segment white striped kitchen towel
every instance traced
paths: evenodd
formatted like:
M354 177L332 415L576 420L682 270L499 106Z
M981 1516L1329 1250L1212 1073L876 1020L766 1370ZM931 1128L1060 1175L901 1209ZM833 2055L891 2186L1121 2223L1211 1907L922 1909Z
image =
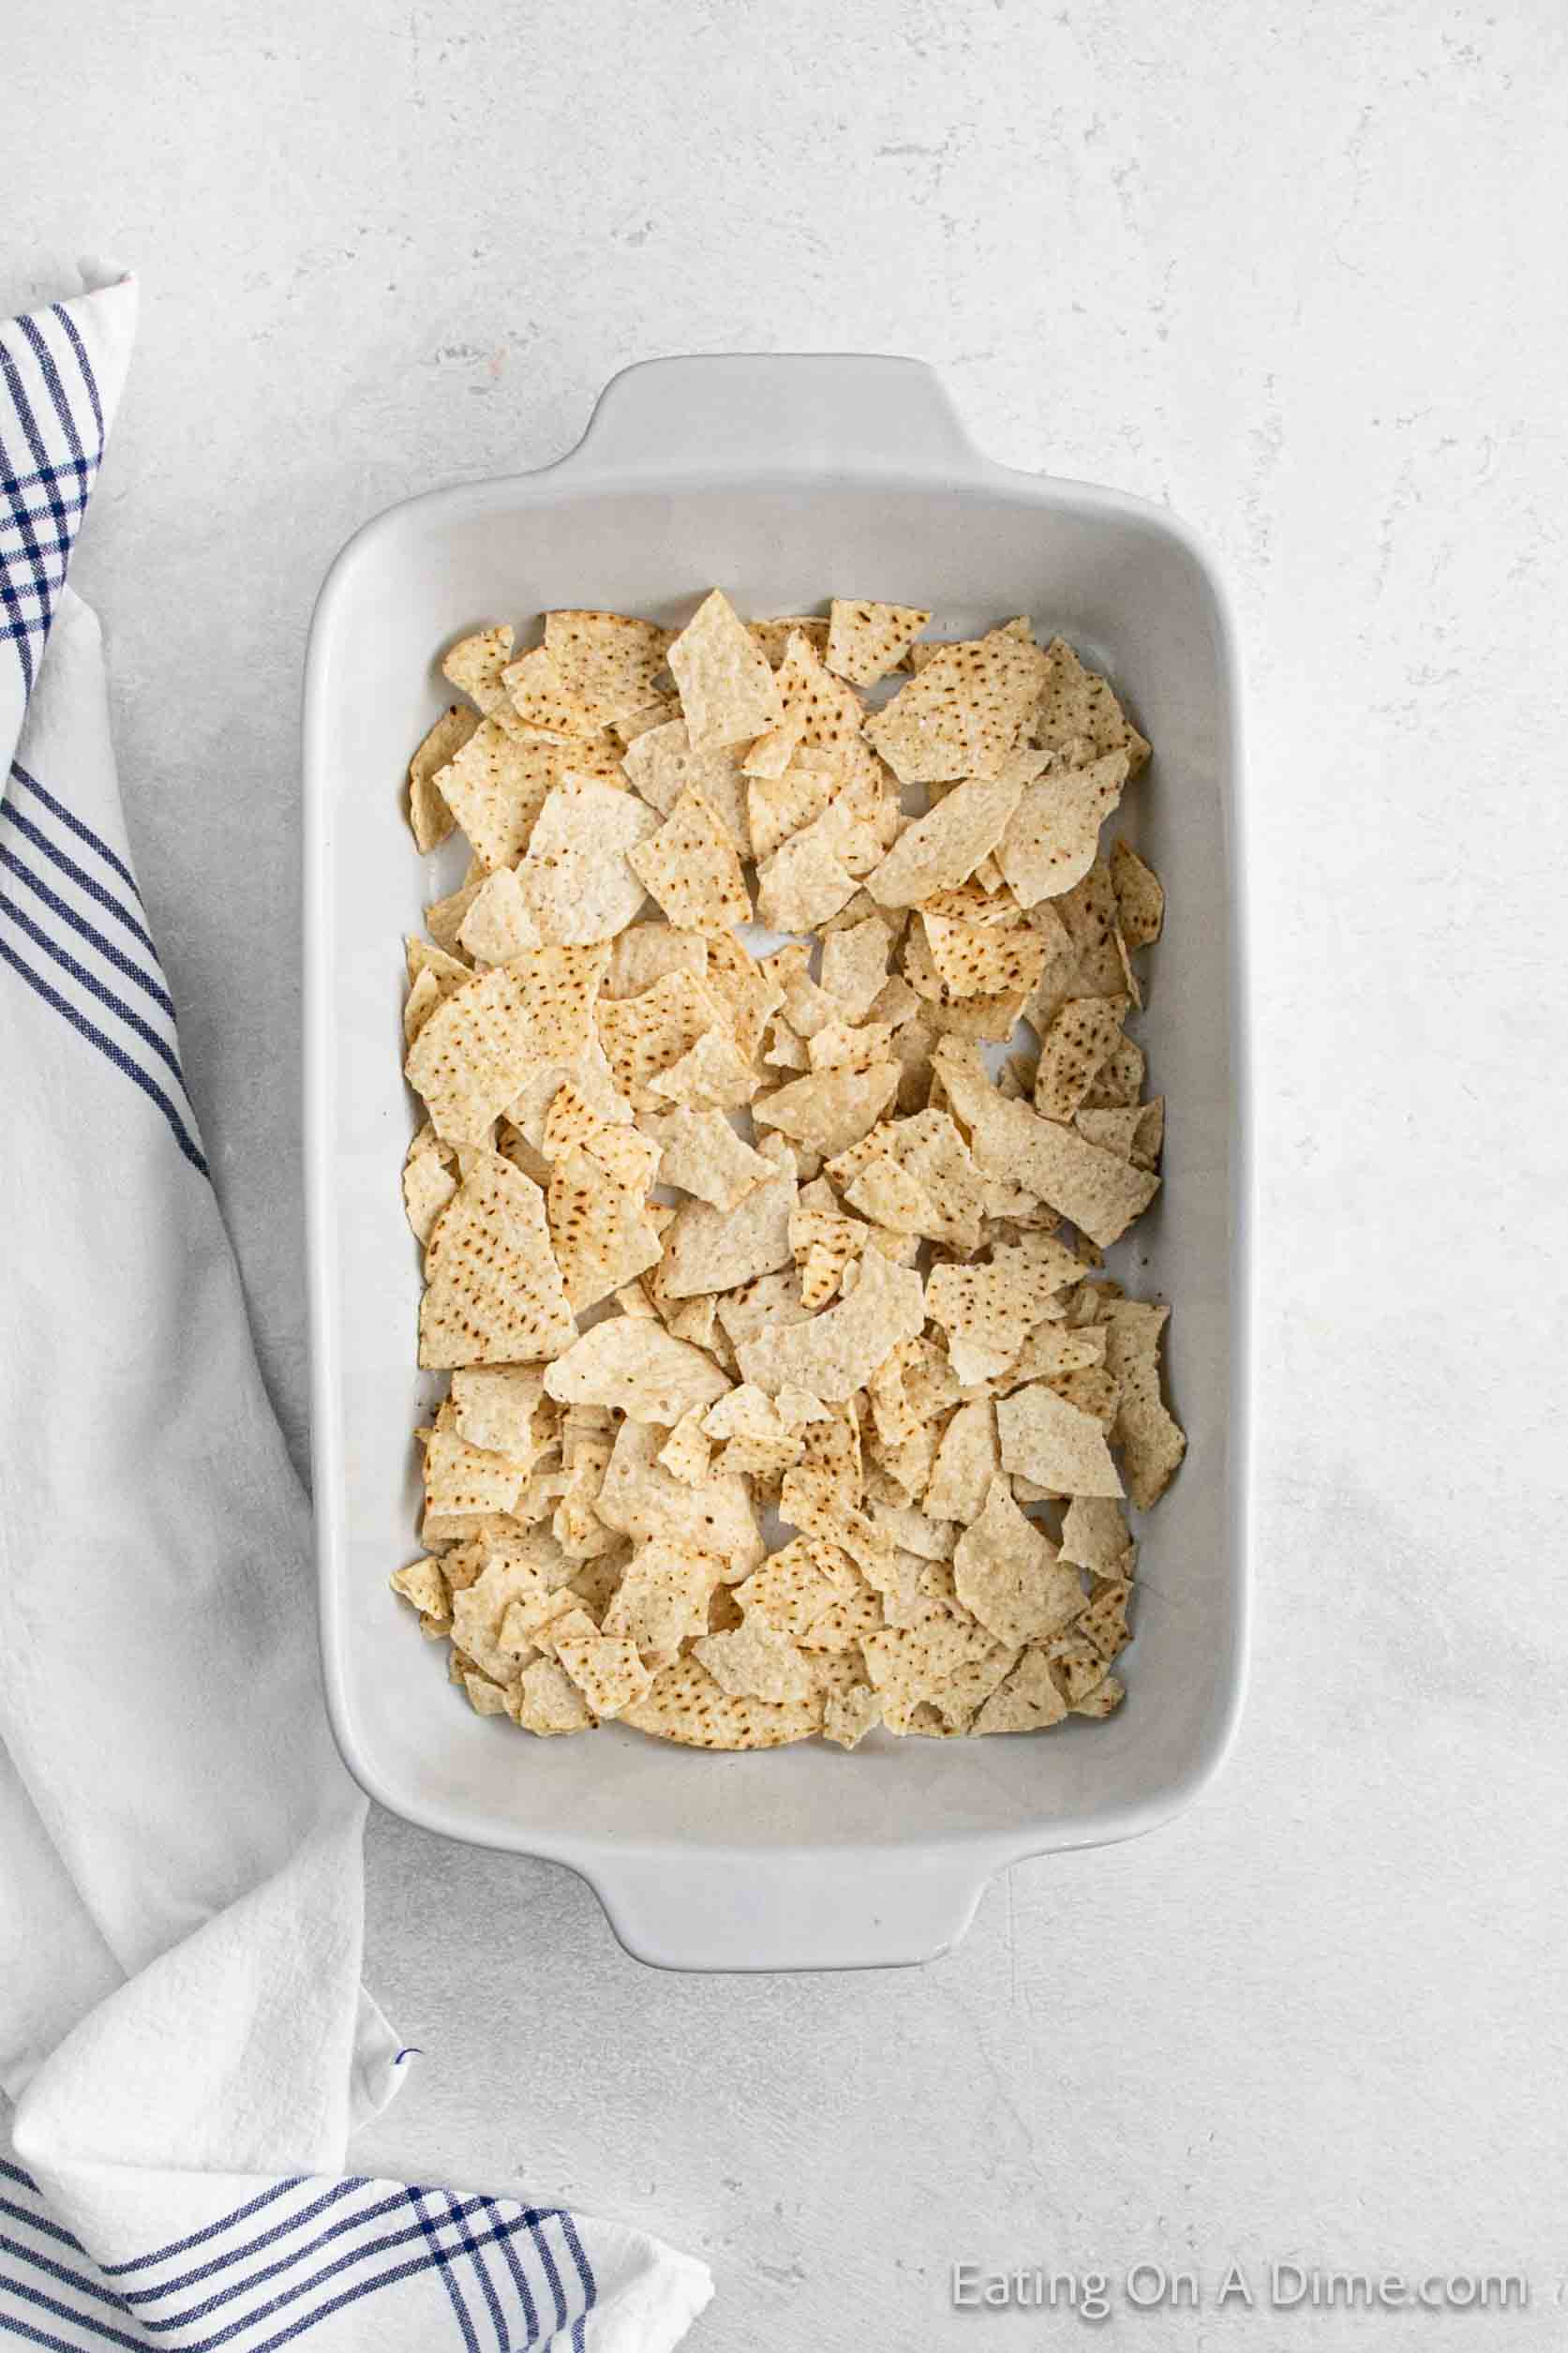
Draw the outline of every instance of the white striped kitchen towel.
M709 2298L707 2269L641 2234L547 2206L346 2174L349 2136L390 2097L408 2057L361 1985L363 1800L336 1757L322 1708L308 1574L308 1509L267 1405L181 1061L175 1016L122 825L97 623L66 583L66 569L110 430L133 337L137 291L129 279L0 325L0 1066L7 1124L0 1166L0 2339L50 2348L262 2353L306 2337L312 2349L665 2353Z

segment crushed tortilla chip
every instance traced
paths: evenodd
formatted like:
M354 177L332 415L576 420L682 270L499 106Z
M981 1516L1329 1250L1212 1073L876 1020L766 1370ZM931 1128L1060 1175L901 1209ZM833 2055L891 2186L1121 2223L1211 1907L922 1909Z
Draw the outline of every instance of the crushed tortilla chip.
M493 966L510 961L514 956L545 944L544 937L515 869L501 866L485 878L469 907L457 935L460 946L478 963Z
M944 983L948 1000L1032 992L1041 977L1046 958L1046 941L1026 922L1001 926L993 922L971 923L933 915L927 907L921 914L933 967Z
M1047 1383L1030 1384L999 1400L995 1410L1003 1469L1024 1476L1045 1491L1069 1496L1120 1497L1125 1492L1098 1417L1074 1406Z
M1108 1301L1102 1311L1107 1333L1106 1370L1118 1393L1113 1436L1123 1457L1130 1496L1140 1509L1150 1509L1166 1489L1186 1454L1187 1438L1162 1400L1158 1354L1170 1308L1127 1299Z
M432 781L486 872L514 862L527 847L535 821L560 769L560 746L545 741L515 738L494 718L484 719Z
M1073 1120L1096 1077L1118 1042L1127 1000L1112 997L1068 999L1057 1012L1042 1039L1034 1089L1035 1108L1047 1117L1061 1122Z
M1015 746L1041 691L1048 665L1038 649L1003 630L980 639L948 643L866 727L866 737L903 784L996 776Z
M892 1100L897 1085L897 1070L886 1061L866 1071L829 1068L794 1081L754 1102L753 1115L757 1126L776 1129L829 1157L855 1144L874 1125Z
M1063 894L1080 882L1095 862L1100 826L1118 802L1127 773L1127 753L1117 750L1086 766L1055 768L1026 787L996 847L997 864L1020 904L1028 907Z
M620 1315L595 1325L552 1362L544 1375L544 1389L554 1399L615 1408L633 1419L672 1427L688 1412L724 1397L730 1386L725 1375L705 1352L669 1335L657 1322Z
M658 818L635 796L600 780L565 771L548 794L534 824L527 855L517 868L517 881L543 940L577 947L611 940L635 919L645 899L645 888L632 862L633 853L657 831Z
M784 714L781 692L764 653L722 591L713 590L668 648L668 667L675 677L692 745L698 750L751 742L782 722Z
M1101 824L1148 752L1106 683L1022 617L978 638L923 645L924 609L834 602L831 618L750 624L715 591L678 636L627 615L563 607L520 657L504 624L460 641L445 665L462 694L410 761L410 821L422 847L459 825L473 852L468 874L407 948L406 1070L427 1112L403 1169L408 1220L426 1249L419 1359L452 1384L422 1426L424 1555L393 1577L475 1710L549 1737L609 1720L694 1746L746 1748L818 1736L852 1749L871 1729L932 1739L1038 1729L1115 1709L1136 1551L1121 1506L1157 1498L1186 1445L1161 1394L1158 1350L1168 1311L1086 1275L1157 1191L1164 1100L1143 1101L1144 1055L1121 1024L1143 1000L1130 958L1158 937L1164 894L1127 843L1100 851ZM760 922L799 940L760 957L747 942L753 865ZM909 682L874 712L864 693L902 667ZM905 816L902 788L920 785L926 814Z
M932 617L930 610L881 603L834 599L831 604L829 637L825 657L827 667L861 688L873 685L900 665L911 645Z
M1157 877L1124 838L1114 843L1109 862L1122 935L1129 950L1144 948L1157 941L1162 928L1166 896Z
M474 712L459 705L451 706L427 732L411 759L408 772L408 805L411 827L421 853L432 851L452 831L454 817L436 781L437 775L465 745L480 723Z
M735 847L714 810L694 787L686 787L657 832L629 852L628 863L674 925L690 930L715 931L750 920L751 904Z
M978 1710L971 1728L978 1735L1043 1730L1063 1720L1068 1708L1053 1676L1047 1650L1033 1646L1023 1652L1016 1667Z
M934 892L962 886L1000 840L1019 802L1024 786L1017 775L1005 774L960 783L925 816L909 824L868 879L867 892L880 905L891 907L912 906L930 899Z
M982 1512L959 1540L954 1554L954 1581L958 1599L998 1641L1016 1648L1061 1632L1083 1611L1085 1598L1077 1570L1059 1562L1057 1550L1014 1501L1008 1479L998 1475L992 1478Z
M552 1165L546 1198L551 1243L574 1313L597 1303L661 1260L662 1238L646 1215L646 1186L618 1181L588 1148L577 1145Z
M1149 757L1149 744L1127 719L1106 680L1087 669L1071 647L1059 637L1052 639L1046 652L1038 702L1028 729L1035 743L1089 762L1116 751L1127 755L1130 774L1137 774Z
M742 1377L773 1395L784 1386L799 1386L829 1404L854 1396L902 1341L919 1337L925 1320L922 1284L917 1270L895 1266L880 1251L868 1251L862 1258L860 1279L850 1297L804 1323L772 1329L737 1347Z
M599 713L601 726L619 724L650 707L655 700L657 680L665 669L670 633L649 622L611 612L560 609L545 616L545 643L561 684Z
M540 1189L497 1156L481 1155L441 1215L426 1250L425 1292L420 1319L420 1363L430 1369L449 1369L478 1364L527 1362L561 1354L573 1337L573 1321L560 1269L552 1250Z
M513 1100L533 1064L574 1061L586 1050L608 950L556 947L529 952L455 991L432 1012L416 1037L405 1067L411 1085L423 1095L438 1135L456 1144L482 1142L492 1121Z

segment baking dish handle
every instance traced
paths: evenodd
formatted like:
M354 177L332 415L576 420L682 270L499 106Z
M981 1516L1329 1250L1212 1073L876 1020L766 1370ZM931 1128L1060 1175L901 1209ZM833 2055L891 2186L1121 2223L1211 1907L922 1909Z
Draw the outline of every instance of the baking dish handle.
M937 374L923 362L903 357L850 354L740 354L665 358L640 363L616 375L602 392L583 439L560 468L623 478L642 474L662 485L679 476L801 472L818 479L835 472L936 473L950 478L983 467Z
M662 1969L709 1971L792 1971L899 1966L933 1959L958 1942L967 1930L989 1873L975 1858L950 1862L912 1850L903 1853L816 1850L805 1854L750 1854L743 1860L685 1856L666 1860L628 1855L587 1872L618 1940L634 1957Z

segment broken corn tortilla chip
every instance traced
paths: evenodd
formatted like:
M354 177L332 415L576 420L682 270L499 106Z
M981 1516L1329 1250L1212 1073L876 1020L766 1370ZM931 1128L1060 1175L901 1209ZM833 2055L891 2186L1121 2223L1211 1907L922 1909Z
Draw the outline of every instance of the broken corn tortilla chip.
M1060 1551L1061 1559L1099 1574L1128 1575L1135 1550L1120 1503L1111 1498L1074 1497L1064 1517Z
M600 1000L596 1014L597 1027L618 1087L638 1110L664 1110L665 1103L649 1091L651 1079L675 1064L709 1030L725 1027L724 1007L708 987L689 971L674 969L633 997Z
M718 816L697 789L686 787L657 832L629 852L628 864L674 925L690 930L716 931L750 921L752 909L737 852Z
M558 610L545 616L545 644L563 685L601 713L601 725L616 724L650 707L656 699L655 682L665 668L670 633L647 621L615 613L588 610Z
M744 859L753 854L748 814L749 782L739 767L740 748L736 745L694 748L684 721L677 717L638 736L624 753L623 770L640 797L662 816L667 816L687 790L695 790L714 812L739 855Z
M997 776L1040 694L1047 667L1039 649L1004 630L980 639L947 644L865 727L867 738L903 784Z
M855 691L827 669L805 634L792 636L777 673L777 686L783 699L786 726L795 732L800 748L847 757L859 743L864 713Z
M517 1094L532 1065L575 1062L584 1054L592 1033L593 1011L608 956L608 948L550 947L527 952L455 991L426 1018L404 1065L411 1083L424 1098L438 1135L457 1144L484 1141L491 1123Z
M766 655L721 590L714 589L668 648L668 664L680 696L682 713L692 744L698 750L751 742L782 722L784 705Z
M1095 862L1101 823L1117 805L1128 772L1127 754L1117 750L1084 767L1057 767L1026 787L996 847L997 864L1019 902L1028 907L1045 899L1059 897L1079 883Z
M844 1197L868 1221L896 1232L924 1235L936 1223L936 1212L919 1184L891 1157L872 1162L849 1187Z
M451 894L426 907L425 915L426 927L440 952L449 953L455 959L461 924L485 878L485 867L475 859L464 882Z
M819 656L825 652L829 634L829 621L819 616L779 616L750 621L748 627L771 666L776 668L784 657L790 637L797 633L803 636Z
M964 883L1001 838L1024 787L1015 776L973 779L957 785L934 807L905 829L867 880L868 893L880 905L892 907L915 905Z
M460 947L479 963L493 966L505 963L516 955L545 944L544 937L515 869L501 866L485 878L469 907L457 935Z
M1122 997L1069 998L1058 1011L1042 1039L1034 1091L1035 1108L1045 1117L1063 1123L1073 1119L1095 1079L1119 1040L1127 1001Z
M834 599L831 604L825 664L832 671L863 688L875 683L900 664L912 642L932 617L929 610L892 604Z
M564 771L539 811L527 855L517 868L517 881L544 940L565 945L590 945L611 940L635 919L646 894L629 856L657 830L658 818L634 795L606 783Z
M1145 1057L1135 1041L1124 1036L1102 1066L1083 1101L1083 1111L1137 1107L1145 1072Z
M711 1472L713 1447L700 1428L701 1411L694 1410L683 1416L670 1431L656 1459L660 1465L682 1483L694 1486L707 1479Z
M784 774L799 747L806 713L801 710L756 739L744 752L740 763L743 774L749 779L777 779Z
M1073 985L1066 994L1076 996L1132 994L1129 966L1119 936L1117 905L1108 865L1098 857L1079 882L1053 901L1053 907L1072 943L1077 962Z
M829 1404L844 1401L868 1383L889 1355L905 1340L918 1339L924 1323L923 1287L918 1270L897 1266L878 1250L864 1252L859 1279L851 1296L805 1323L772 1329L738 1346L737 1353L742 1377L771 1395L786 1386L797 1386Z
M836 1068L815 1071L754 1102L752 1114L757 1128L774 1128L827 1156L842 1152L869 1132L893 1100L898 1081L897 1066L886 1061L867 1071Z
M596 1035L590 1035L582 1053L572 1062L542 1062L530 1070L518 1092L507 1105L504 1117L531 1148L545 1160L554 1159L563 1147L596 1134L607 1124L626 1124L632 1119L631 1105L616 1091L610 1068Z
M552 1164L546 1198L550 1237L571 1308L580 1313L661 1261L661 1235L648 1218L645 1183L620 1183L590 1150L579 1145Z
M590 1729L594 1719L580 1691L556 1661L542 1657L530 1664L522 1673L516 1719L520 1728L544 1737L564 1735Z
M649 1096L697 1111L720 1112L739 1107L753 1099L762 1079L740 1053L733 1038L720 1028L706 1031L678 1060L648 1081Z
M1129 950L1147 947L1158 939L1163 922L1165 897L1163 887L1153 871L1123 838L1113 846L1109 865L1117 905L1121 933Z
M665 1261L665 1284L671 1297L681 1298L731 1290L791 1264L789 1224L798 1191L794 1170L773 1163L773 1174L749 1190L733 1208L724 1211L699 1198L682 1206L667 1234Z
M1106 1369L1119 1394L1112 1437L1121 1451L1130 1495L1140 1509L1150 1509L1165 1491L1186 1453L1185 1434L1165 1404L1160 1391L1159 1350L1169 1307L1115 1298L1106 1303L1101 1313L1107 1335Z
M997 1430L1003 1468L1057 1494L1120 1498L1124 1491L1098 1419L1076 1408L1046 1384L1032 1384L997 1401Z
M658 1655L661 1665L672 1660L687 1639L707 1632L709 1600L722 1577L724 1564L711 1554L654 1540L638 1546L604 1616L604 1633L631 1641L644 1656Z
M927 1315L947 1334L949 1356L959 1381L967 1386L994 1378L1011 1365L1032 1326L1047 1314L1054 1296L1080 1279L1083 1271L1072 1252L1049 1236L1031 1234L1016 1246L996 1246L990 1264L933 1266L927 1282Z
M794 1641L771 1626L760 1613L751 1612L731 1631L699 1637L693 1644L693 1652L721 1686L732 1697L759 1699L775 1703L808 1701L814 1687L810 1667Z
M586 1612L578 1611L552 1630L557 1658L600 1720L610 1719L620 1716L630 1703L645 1695L653 1678L632 1641L604 1635Z
M405 941L407 975L411 985L427 970L436 980L443 996L451 994L454 988L461 986L473 977L470 967L457 957L416 936L410 935Z
M1104 1248L1114 1242L1155 1196L1159 1179L1091 1145L1074 1130L1043 1118L1024 1104L1001 1098L974 1048L948 1039L938 1047L933 1064L959 1118L971 1127L971 1150L981 1173L1012 1178L1076 1224L1095 1244Z
M426 1262L426 1285L420 1314L420 1364L429 1370L553 1358L570 1343L575 1329L560 1270L552 1250L540 1189L498 1156L480 1153L432 1232Z
M406 1042L411 1044L430 1012L441 1001L443 992L435 973L427 969L420 972L405 998L403 1013L403 1029Z
M457 1433L471 1446L492 1451L527 1467L536 1452L531 1422L544 1392L544 1374L540 1367L517 1366L455 1371L450 1386Z
M822 817L789 837L758 869L757 919L771 931L799 934L820 928L856 894L857 878L844 862L830 838L821 832Z
M1026 1381L1045 1379L1059 1386L1068 1375L1104 1363L1105 1333L1099 1328L1075 1330L1063 1322L1042 1322L1030 1333L1022 1349L1004 1376L1008 1386L1023 1386ZM1084 1404L1084 1400L1074 1395L1071 1401Z
M847 1750L853 1750L863 1737L882 1720L882 1701L874 1686L857 1679L847 1684L844 1689L829 1692L825 1703L822 1731L825 1737Z
M778 1177L778 1166L745 1144L721 1111L680 1108L663 1117L646 1116L642 1125L661 1149L660 1182L688 1192L723 1212L734 1209L759 1184Z
M564 742L596 737L606 724L605 715L568 684L548 647L537 647L506 667L500 676L515 715L527 729Z
M1056 1549L1014 1501L1008 1479L997 1475L991 1480L982 1512L959 1540L954 1554L954 1581L959 1601L1001 1641L1015 1648L1057 1634L1082 1611L1085 1597L1076 1569L1060 1565Z
M1053 1676L1050 1661L1043 1648L1026 1648L1014 1670L980 1707L970 1728L979 1735L1042 1730L1065 1719L1068 1707Z
M638 996L673 971L684 971L700 982L709 963L706 941L659 920L634 923L616 937L603 991L605 997L618 999Z
M456 642L441 660L442 674L470 698L481 712L488 712L506 699L500 674L511 658L515 635L509 625L498 624L470 635Z
M514 738L497 720L485 718L433 780L485 872L512 862L526 849L536 817L559 772L560 747L547 742Z
M724 1009L739 1053L748 1059L755 1057L767 1023L782 1003L782 990L777 981L733 933L722 931L706 935L708 960L705 985Z
M841 1019L853 1023L865 1019L886 984L891 938L888 925L874 914L833 931L824 939L821 955L821 990L839 1000Z
M627 1421L620 1424L593 1508L605 1524L639 1541L656 1541L710 1552L723 1563L725 1581L738 1581L762 1560L766 1549L744 1479L717 1471L705 1482L693 1486L673 1477L656 1460L665 1434L658 1426Z
M797 1642L808 1641L811 1629L839 1596L858 1582L851 1566L828 1547L799 1536L770 1555L734 1592L740 1608Z
M1086 669L1069 644L1056 637L1047 647L1038 701L1030 723L1030 736L1040 746L1093 760L1111 753L1126 752L1131 774L1136 774L1147 760L1150 746L1126 718L1107 680Z
M506 1514L515 1503L527 1474L525 1466L471 1446L453 1431L432 1431L425 1445L424 1477L426 1508L437 1516Z
M470 740L480 723L476 713L456 704L443 712L424 738L411 760L408 771L408 803L410 822L417 847L423 854L432 850L450 834L455 818L435 779Z
M437 1219L457 1190L458 1178L454 1149L441 1145L428 1122L412 1140L404 1164L402 1185L406 1214L411 1230L422 1245L427 1244Z
M753 854L758 862L767 861L787 840L824 813L840 788L844 778L824 754L802 757L775 775L764 775L754 769L748 772L747 801L748 823Z
M927 908L921 914L932 963L950 997L958 999L1031 992L1040 980L1046 959L1047 942L1028 924L971 923L935 916Z
M728 1378L704 1351L670 1336L656 1321L617 1315L594 1326L552 1362L544 1376L546 1394L561 1401L617 1408L633 1420L658 1423L667 1430L694 1407L710 1405L729 1390Z
M822 1724L823 1701L815 1692L806 1699L779 1703L728 1694L699 1659L687 1653L656 1677L649 1693L623 1712L622 1720L637 1729L685 1746L719 1750L764 1749L810 1737Z
M987 1655L994 1644L989 1631L944 1604L927 1601L911 1625L888 1627L862 1637L860 1645L869 1677L882 1698L886 1724L896 1733L909 1731L912 1712L966 1664Z

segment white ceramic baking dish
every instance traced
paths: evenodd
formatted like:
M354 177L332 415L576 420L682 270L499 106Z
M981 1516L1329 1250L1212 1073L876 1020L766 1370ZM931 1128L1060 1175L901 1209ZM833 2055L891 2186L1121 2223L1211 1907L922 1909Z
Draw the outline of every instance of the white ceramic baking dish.
M1169 514L1115 493L1003 469L973 447L935 376L907 359L737 356L651 361L613 380L576 450L543 472L442 489L398 504L359 531L332 565L314 614L305 696L306 1105L313 1344L314 1473L326 1690L338 1744L358 1781L386 1807L443 1835L563 1862L592 1883L625 1947L649 1962L687 1969L798 1969L914 1962L961 1937L989 1875L1022 1856L1125 1838L1160 1824L1190 1801L1220 1762L1240 1705L1246 1618L1247 1165L1237 668L1226 596L1208 556ZM753 614L810 610L831 592L931 603L934 634L966 635L1023 610L1104 667L1157 748L1125 818L1168 885L1170 912L1140 1030L1171 1110L1162 1195L1113 1260L1138 1291L1172 1298L1169 1385L1191 1440L1186 1466L1146 1528L1127 1703L1107 1722L1074 1721L1048 1734L945 1744L876 1735L852 1757L821 1744L739 1757L679 1750L614 1726L579 1739L540 1742L470 1712L386 1582L412 1551L418 1488L411 1431L433 1386L414 1371L418 1256L402 1217L398 1177L413 1109L399 1074L403 939L455 866L414 854L397 788L410 750L446 697L434 657L465 628L560 605L612 607L676 622L715 581Z

